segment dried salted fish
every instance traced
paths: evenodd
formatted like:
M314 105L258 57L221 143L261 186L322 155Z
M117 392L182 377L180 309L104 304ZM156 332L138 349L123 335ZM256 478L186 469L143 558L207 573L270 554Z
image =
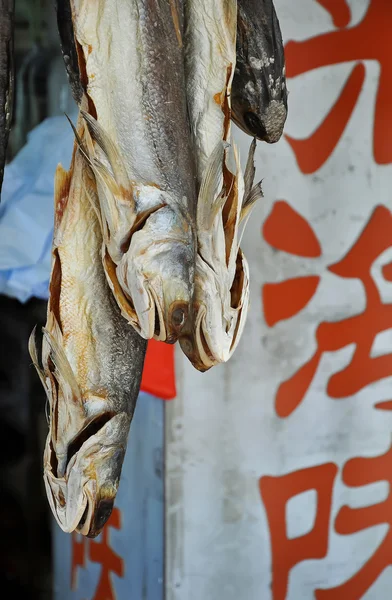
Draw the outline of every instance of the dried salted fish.
M124 316L142 336L172 343L176 341L189 316L189 308L193 295L196 248L196 183L186 102L183 57L183 1L118 0L113 2L82 0L71 0L74 30L84 63L80 71L86 73L86 88L90 100L89 109L84 115L90 136L83 150L96 177L99 201L96 207L103 230L103 262L110 286Z
M238 152L235 145L231 147L230 117L231 113L230 94L236 59L237 0L188 0L186 7L186 32L185 36L187 92L193 143L196 155L199 192L197 211L197 250L193 322L184 328L180 341L182 349L196 368L204 372L214 365L228 360L238 344L245 322L249 301L249 281L247 261L239 246L241 237L241 222L243 226L254 204L261 194L260 184L253 186L254 168L253 161L255 142L251 146L245 180L241 170ZM234 156L234 167L229 166L231 149Z
M92 538L98 534L110 515L117 490L131 422L139 389L146 347L146 343L122 317L107 284L101 261L102 233L90 199L96 195L95 181L80 151L75 149L71 167L67 174L60 165L56 171L55 190L55 225L52 268L47 320L44 330L41 360L36 347L34 331L30 339L29 349L49 400L49 428L44 457L44 479L50 506L59 525L66 532L77 531ZM79 117L79 135L84 139L83 120Z

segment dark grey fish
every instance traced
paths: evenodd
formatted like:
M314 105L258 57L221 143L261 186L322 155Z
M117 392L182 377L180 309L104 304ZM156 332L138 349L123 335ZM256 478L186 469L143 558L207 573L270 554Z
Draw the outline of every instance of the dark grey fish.
M1 192L9 133L12 117L14 80L13 57L14 15L14 0L0 0L0 192Z
M237 56L235 72L232 87L232 119L245 133L269 143L277 142L281 137L287 116L287 92L285 74L285 64L284 49L280 27L274 6L273 0L238 0L237 35Z

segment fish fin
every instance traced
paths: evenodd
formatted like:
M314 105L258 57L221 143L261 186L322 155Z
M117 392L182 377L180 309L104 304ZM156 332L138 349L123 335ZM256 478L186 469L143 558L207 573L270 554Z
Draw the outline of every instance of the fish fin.
M222 212L223 224L225 234L226 256L226 262L229 268L232 261L236 260L236 256L239 245L238 239L238 230L240 218L241 202L242 194L240 191L240 186L242 178L239 153L236 145L234 143L233 148L236 171L234 174L226 167L226 179L230 177L230 183L226 202Z
M206 165L199 192L197 207L197 227L203 230L210 230L213 222L217 214L224 204L226 199L223 187L223 170L222 172L225 150L229 147L228 143L221 141L217 145L211 154Z
M130 182L123 161L117 148L109 136L98 122L98 121L85 111L81 110L81 114L84 119L92 139L96 142L108 161L112 170L116 184L120 189L127 190L130 188Z
M126 230L131 230L137 216L133 185L129 179L122 159L115 145L99 123L85 111L81 110L85 125L85 143L94 175L97 183L99 203L94 206L99 209L100 215L99 220L105 245L107 246L112 257L119 261L122 254L121 244L126 234Z
M55 218L54 231L57 232L60 226L67 203L70 190L72 175L71 171L67 172L62 166L61 164L58 164L55 175L54 191L55 205Z
M91 161L92 168L96 176L99 177L104 184L115 197L121 196L121 191L118 185L109 169L95 156Z
M28 342L28 348L31 359L40 379L46 393L48 395L48 391L44 374L44 372L39 363L37 345L36 337L37 329L37 325L33 329Z
M264 197L262 186L262 182L261 181L255 184L248 194L244 199L241 210L241 222L249 216L257 201Z
M102 261L107 281L110 289L120 309L122 315L140 334L140 328L138 318L132 302L125 294L118 281L116 273L116 266L106 249L103 249Z
M88 150L81 138L76 128L68 115L65 112L65 115L73 131L77 144L79 148L86 160L90 163L90 160Z
M256 169L255 168L254 157L257 144L256 138L254 138L251 143L249 151L245 170L244 175L244 183L245 185L244 198L247 198L251 191L253 186Z
M74 133L78 147L90 167L95 175L101 178L102 182L108 187L112 194L119 196L121 195L121 191L117 183L109 169L94 155L94 150L92 145L90 135L86 136L86 141L87 145L83 142L75 127L69 117L66 115L69 122ZM87 132L90 132L87 127Z
M44 338L50 349L50 357L56 369L55 375L69 401L80 401L81 397L81 393L73 371L62 347L63 336L59 325L53 313L49 311L46 327L42 328Z

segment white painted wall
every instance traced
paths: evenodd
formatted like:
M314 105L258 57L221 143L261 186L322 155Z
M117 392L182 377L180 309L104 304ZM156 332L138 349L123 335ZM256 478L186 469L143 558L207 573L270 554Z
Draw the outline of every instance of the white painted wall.
M166 472L167 600L310 600L314 598L345 600L378 600L390 598L392 570L388 568L372 580L372 586L360 596L341 591L324 597L314 595L317 588L332 588L350 580L376 551L389 528L386 523L349 535L339 535L334 528L335 518L344 503L354 507L369 506L384 500L389 492L385 481L358 488L347 487L342 480L342 466L354 457L377 457L387 452L391 443L391 413L375 409L374 404L391 399L391 376L367 386L347 399L333 400L327 393L328 378L349 364L355 349L354 343L324 355L303 403L288 418L280 419L275 412L274 397L279 385L308 361L316 347L315 331L321 320L338 321L365 311L365 291L360 279L344 279L326 270L326 266L340 261L350 249L378 204L392 209L392 165L376 165L372 152L374 108L380 69L376 61L365 61L366 77L356 108L333 154L320 170L311 175L302 175L290 145L284 139L274 146L259 144L257 152L257 174L264 179L264 200L257 206L244 238L243 248L251 266L251 307L242 340L230 363L199 375L178 351L177 358L178 398L166 406ZM260 476L276 476L332 462L339 470L334 484L327 557L303 561L291 570L287 595L272 595L270 533L258 486ZM318 127L336 100L355 63L347 63L313 71L288 82L290 107L286 133L297 138L306 138ZM261 237L261 227L276 200L284 199L310 223L321 245L322 255L316 259L304 258L273 250ZM270 328L264 322L261 304L261 285L305 275L318 275L321 280L315 296L301 313ZM334 29L330 15L314 0L275 0L285 40L306 39ZM317 494L309 492L289 501L285 527L294 539L313 528L317 505ZM381 266L392 261L392 247L375 261L371 272L385 303L392 303L392 284L382 279ZM375 339L372 352L382 355L392 351L392 337L389 331ZM361 21L369 5L369 0L351 0L352 26ZM243 158L250 140L236 131ZM391 16L390 8L386 7L386 19Z

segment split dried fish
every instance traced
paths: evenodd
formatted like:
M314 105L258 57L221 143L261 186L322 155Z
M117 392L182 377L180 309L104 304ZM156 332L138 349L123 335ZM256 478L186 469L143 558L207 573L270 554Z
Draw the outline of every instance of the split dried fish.
M14 73L13 62L14 15L14 0L0 0L0 192L1 192L9 133L11 124L13 103Z
M44 477L47 494L52 511L60 527L68 533L74 530L94 538L101 530L110 515L117 490L131 422L139 389L146 347L146 343L122 317L109 289L102 266L101 255L102 233L90 199L96 195L95 181L80 151L75 149L71 167L67 174L59 164L55 181L55 225L50 293L46 325L43 331L42 356L40 361L33 331L29 344L30 354L47 394L49 405L49 428L44 457ZM83 120L80 116L77 134L84 139Z
M83 0L72 0L72 13L76 39L82 50L90 105L88 113L84 114L90 137L84 150L97 181L99 201L97 207L103 233L103 261L109 283L123 315L144 338L175 342L188 319L193 292L196 251L196 182L186 101L183 59L183 0L118 0L114 2Z
M205 371L214 365L228 360L237 346L245 323L249 301L249 278L247 261L239 246L241 238L241 231L256 201L261 195L260 185L253 186L255 141L251 147L244 181L236 145L231 143L230 117L231 113L230 97L236 57L237 0L188 0L186 14L186 61L187 93L193 142L196 154L199 189L197 212L197 249L194 304L194 316L192 327L185 327L179 341L183 351L198 370ZM229 165L233 154L234 166Z
M282 135L287 116L287 91L285 73L285 62L284 49L279 22L272 0L238 0L237 43L237 59L232 88L232 117L236 124L246 133L261 140L271 143L277 142Z

